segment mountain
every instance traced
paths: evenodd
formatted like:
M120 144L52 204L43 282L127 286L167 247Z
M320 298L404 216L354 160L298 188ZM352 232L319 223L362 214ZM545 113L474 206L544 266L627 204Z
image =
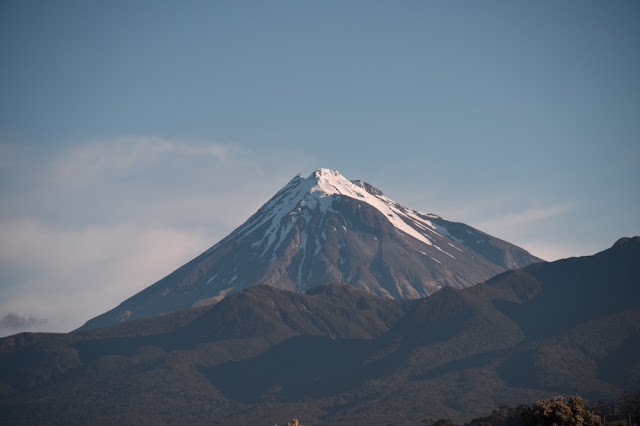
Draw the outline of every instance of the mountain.
M407 208L384 196L380 190L362 181L349 181L337 171L318 169L306 179L299 175L295 177L243 224L221 241L193 260L111 310L87 322L81 329L89 329L182 309L216 303L228 295L257 284L265 284L300 293L319 285L332 282L342 282L384 297L401 299L425 297L443 287L464 288L485 280L505 270L522 267L541 260L522 249L461 223L451 222L432 214L421 213Z
M296 416L305 424L419 424L423 419L449 418L462 423L504 405L513 406L560 394L567 396L578 393L589 399L614 399L624 390L640 389L640 246L640 237L620 239L613 247L595 255L534 264L518 270L507 271L483 283L464 289L444 288L427 297L410 300L386 299L344 284L324 284L302 294L260 284L230 295L215 305L188 309L101 328L65 334L20 333L0 340L0 424L112 424L116 423L155 424L280 424Z

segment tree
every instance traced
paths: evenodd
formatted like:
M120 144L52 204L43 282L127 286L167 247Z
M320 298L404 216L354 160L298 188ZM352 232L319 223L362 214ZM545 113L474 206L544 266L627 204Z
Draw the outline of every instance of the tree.
M560 426L597 426L601 425L601 418L585 408L582 398L578 396L571 397L567 404L562 396L558 396L553 398L537 401L531 406L524 406L520 412L520 424L527 426L555 425Z
M633 392L625 391L616 402L599 400L588 405L588 409L592 410L603 419L607 416L620 415L630 415L636 422L640 422L640 389Z

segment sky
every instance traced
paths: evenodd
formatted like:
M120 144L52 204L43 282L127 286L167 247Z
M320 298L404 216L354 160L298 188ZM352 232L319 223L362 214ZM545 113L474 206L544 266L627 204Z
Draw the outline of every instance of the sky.
M465 223L515 244L546 260L594 254L611 246L619 237L640 235L640 3L634 0L602 1L291 1L58 1L8 0L0 2L0 337L26 330L68 332L157 281L225 237L299 172L308 177L316 168L338 169L346 178L366 180L406 207Z

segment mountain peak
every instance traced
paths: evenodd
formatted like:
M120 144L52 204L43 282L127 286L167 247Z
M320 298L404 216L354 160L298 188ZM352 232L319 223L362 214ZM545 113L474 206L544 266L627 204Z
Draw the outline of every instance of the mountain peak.
M640 245L640 236L635 236L633 237L623 237L616 241L613 246L615 248L625 247L635 245L633 246L637 246Z
M382 191L365 182L359 180L351 181L346 178L338 171L325 168L320 168L313 172L309 177L305 179L298 176L291 181L263 207L272 211L267 220L272 224L267 234L271 234L281 225L282 217L288 217L292 214L291 220L304 215L303 211L308 214L316 209L324 212L332 210L334 196L344 196L369 205L379 211L397 229L428 245L432 245L432 239L422 231L426 228L434 231L438 229L428 220L437 216L418 212L404 207L383 195ZM233 233L240 231L245 232L242 226ZM265 221L260 221L260 226ZM254 225L249 228L255 229ZM251 218L248 223L252 222Z
M343 176L339 171L325 168L320 168L313 172L307 180L316 184L310 188L310 192L319 192L323 195L335 195L333 194L361 197L360 191L357 186Z
M297 185L303 182L307 183L301 187L307 190L307 195L315 194L319 196L324 196L337 194L353 197L364 198L361 189L374 196L384 196L382 191L370 184L360 180L349 180L342 175L340 171L326 168L319 168L305 179L302 173L298 173L289 183L285 188L290 185Z
M324 178L338 177L342 177L342 175L338 170L334 170L326 168L319 168L312 173L312 176L317 179Z

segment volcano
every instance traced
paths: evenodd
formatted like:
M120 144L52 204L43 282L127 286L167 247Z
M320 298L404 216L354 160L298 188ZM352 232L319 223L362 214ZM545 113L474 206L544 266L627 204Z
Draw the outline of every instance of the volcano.
M302 293L315 286L335 282L346 283L379 296L395 299L413 299L427 296L444 287L465 288L484 281L509 269L517 269L541 260L523 249L464 224L447 220L437 215L410 209L386 197L380 189L360 180L350 181L337 171L319 168L308 177L296 176L244 223L211 248L167 276L128 299L115 308L87 322L79 329L89 329L187 308L214 304L228 295L258 284L265 284L286 290Z

